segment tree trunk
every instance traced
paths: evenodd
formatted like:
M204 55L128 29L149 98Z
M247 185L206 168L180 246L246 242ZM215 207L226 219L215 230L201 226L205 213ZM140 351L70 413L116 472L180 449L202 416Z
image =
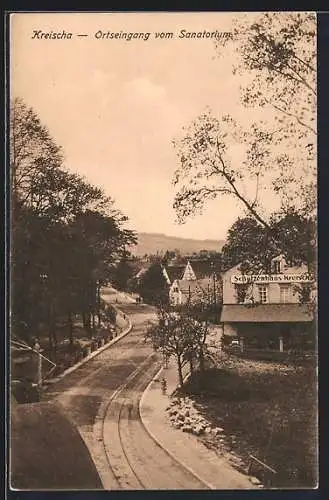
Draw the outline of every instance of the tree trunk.
M50 297L49 310L49 335L51 339L51 348L54 353L56 359L57 342L56 329L56 325L55 314L54 305L52 297Z
M205 370L204 359L204 355L203 350L201 347L199 354L199 362L200 372L204 372Z
M72 314L70 310L68 313L68 319L69 335L70 345L73 346L73 340L74 342L73 333L73 327Z
M57 346L57 342L56 327L56 322L54 317L52 317L51 324L51 333L54 343L54 347L56 351Z
M52 335L50 329L48 331L48 338L49 346L50 356L52 360L53 358L53 346Z
M100 291L100 286L98 283L97 288L97 310L98 328L102 327L101 326L101 316L100 312L101 308Z
M54 359L56 360L57 352L57 337L56 335L54 323L52 322L50 326L50 329L49 336L51 340L51 351L53 354Z
M92 313L88 312L86 313L85 314L85 319L86 323L85 324L85 328L90 338L92 334L91 323L91 314Z
M177 363L178 371L179 381L180 387L183 387L183 379L182 366L180 357L177 357Z
M86 312L83 310L81 313L83 324L84 329L88 330L87 329L87 319Z

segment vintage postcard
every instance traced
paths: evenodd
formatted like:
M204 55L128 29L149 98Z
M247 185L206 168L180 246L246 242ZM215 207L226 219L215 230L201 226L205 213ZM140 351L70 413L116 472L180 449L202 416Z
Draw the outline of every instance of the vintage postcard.
M311 12L138 12L74 13L16 12L9 14L8 136L10 153L8 163L11 219L10 348L10 391L9 482L12 490L206 490L311 489L318 488L317 313L317 73L317 16Z

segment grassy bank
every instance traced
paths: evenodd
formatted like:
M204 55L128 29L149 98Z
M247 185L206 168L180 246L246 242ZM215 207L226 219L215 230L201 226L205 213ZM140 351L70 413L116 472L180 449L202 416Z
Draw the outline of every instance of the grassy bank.
M92 352L111 340L122 332L127 326L127 320L119 314L113 317L103 314L101 325L97 326L89 333L83 326L81 318L77 316L73 324L73 332L70 332L70 326L64 321L57 323L55 332L57 341L56 346L50 346L47 329L45 325L40 325L38 332L38 336L43 356L41 369L43 379L57 376L67 369L75 364ZM36 353L30 350L21 351L13 346L11 352L11 376L13 393L18 402L34 402L38 400L36 390L30 385L37 382L38 368L38 357ZM48 360L51 360L56 366L52 365ZM30 345L33 346L33 341L30 339Z
M209 369L202 376L199 372L193 376L184 388L184 392L192 396L206 418L214 424L224 428L226 438L212 442L206 437L202 438L208 446L233 453L242 458L246 469L250 453L277 471L277 473L267 475L272 487L286 488L305 487L314 487L317 480L317 460L316 445L317 439L316 416L316 379L314 363L309 363L299 366L280 363L240 359L229 355L219 366ZM253 475L262 476L261 470L254 468Z

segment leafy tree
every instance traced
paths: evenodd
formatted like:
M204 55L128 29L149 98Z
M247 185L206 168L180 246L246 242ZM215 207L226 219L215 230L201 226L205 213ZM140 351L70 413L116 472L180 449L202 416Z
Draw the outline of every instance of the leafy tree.
M111 281L112 285L119 290L126 290L130 287L130 283L135 271L127 255L124 255L117 264L112 274Z
M173 356L177 364L180 385L183 386L183 369L186 364L190 363L192 369L193 365L192 359L196 358L199 359L201 368L204 369L203 358L204 360L205 339L208 332L208 326L206 322L202 323L198 321L190 315L187 310L182 309L179 311L170 311L164 307L160 307L157 312L158 316L158 323L150 327L146 333L145 338L151 340L155 350L159 350L166 360Z
M224 116L220 119L213 117L209 110L200 115L185 131L184 137L173 141L180 161L180 166L175 172L173 182L178 190L175 197L174 205L179 221L184 222L187 217L202 211L205 204L209 201L219 197L229 196L234 198L261 224L267 227L268 223L262 214L259 198L260 186L271 166L268 163L267 145L271 140L272 133L263 134L258 140L252 139L250 131L245 132L231 116ZM235 155L235 148L242 143L244 147L244 161L239 157ZM251 186L248 191L246 185Z
M48 330L50 347L56 347L57 340L56 335L57 324L67 318L71 343L73 343L73 313L82 313L86 329L90 332L95 325L95 314L100 324L100 285L109 278L116 262L126 253L125 247L136 242L134 233L123 228L127 218L114 207L113 200L105 195L102 190L90 184L78 175L70 173L64 168L62 151L55 143L46 127L41 122L37 114L20 99L14 99L11 104L10 127L10 162L12 202L12 217L11 222L12 236L11 259L12 270L11 283L12 324L17 334L27 337L35 336L39 328Z
M310 273L315 273L316 265L316 260L317 230L315 217L309 214L304 214L299 212L293 208L291 208L283 212L275 214L271 217L271 225L273 238L282 244L279 249L281 253L283 253L287 261L295 265L300 265L303 263L307 265Z
M216 287L217 298L215 304L213 295L207 295L203 294L194 296L192 301L187 304L180 307L181 308L174 309L187 317L192 329L193 346L187 356L190 363L190 371L193 372L195 362L197 362L201 372L205 371L205 356L207 352L206 342L209 331L209 323L220 317L222 302L222 288L221 283L217 282Z
M309 266L310 272L314 272L314 263L315 255L314 248L316 236L316 231L314 218L303 215L293 209L291 209L286 212L281 212L271 215L268 228L263 226L251 217L239 218L231 227L228 232L227 241L222 250L224 259L228 268L241 263L243 264L243 268L246 272L263 270L270 272L270 264L272 259L279 254L283 254L287 262L293 265L300 265L303 263Z
M145 302L153 304L166 304L168 301L168 285L165 278L163 274L163 270L161 262L158 260L151 265L142 278L137 290Z
M285 119L289 122L293 121L316 135L314 111L316 103L316 14L311 12L266 12L257 14L248 14L236 16L230 38L225 39L226 49L229 42L232 46L235 54L233 70L235 74L245 74L248 70L251 75L251 82L242 88L243 101L247 106L256 104L261 106L270 105L278 114L278 119ZM223 39L216 41L217 51L220 57L223 53ZM296 102L295 96L302 94L304 98L302 103Z
M186 305L181 306L182 308L187 310L189 315L200 322L210 322L217 323L219 320L221 312L223 300L222 280L218 275L216 278L210 277L207 285L203 284L195 288Z
M226 39L224 48L220 46L221 53L228 52L228 42L239 57L232 69L234 73L243 73L245 81L252 82L244 88L242 99L243 105L251 105L269 111L270 120L251 121L249 127L243 127L235 117L228 115L216 117L209 109L203 113L184 130L183 136L173 141L181 164L174 174L173 182L177 189L174 205L179 221L183 222L188 217L201 211L209 200L229 196L237 200L247 215L251 215L257 222L266 228L271 228L264 206L270 188L278 197L285 212L292 207L306 214L315 210L315 164L316 131L315 126L316 81L315 65L316 55L315 34L316 22L315 15L308 13L267 13L256 15L238 16L231 37Z
M92 211L85 211L85 213L76 217L69 227L71 238L71 246L74 250L74 260L71 259L72 268L68 270L71 276L78 276L80 280L81 294L81 298L80 305L85 327L90 332L95 323L95 314L99 315L100 300L99 299L99 289L100 285L111 277L117 261L121 256L126 254L126 246L131 244L136 241L133 231L121 229L121 221L113 217L106 216L98 212Z
M10 110L10 168L12 193L14 200L20 199L23 203L28 201L33 202L34 192L33 184L38 175L44 175L50 173L62 165L63 159L61 150L56 144L50 135L48 129L43 125L34 110L26 105L23 100L19 98L15 98L11 103Z
M12 203L13 215L23 206L32 210L39 215L46 217L54 221L67 221L88 209L121 217L120 213L114 209L112 199L105 196L101 189L91 185L78 175L67 171L63 165L64 160L61 148L57 146L46 127L41 123L40 119L34 110L26 105L22 99L16 98L11 102L10 123L10 164Z
M259 223L254 218L250 217L238 218L228 231L227 241L222 249L223 257L228 268L232 267L238 264L243 263L245 270L249 269L255 271L265 267L268 271L271 259L279 253L278 249L271 237L270 231Z
M271 260L281 253L289 265L298 266L306 263L309 273L316 275L316 225L313 217L303 215L292 208L286 212L273 214L270 220L270 225L269 229L262 226L251 217L239 218L228 231L227 243L223 247L223 259L228 269L240 263L240 270L248 274L262 271L271 272ZM299 284L294 286L294 291L297 295L301 303L310 303L312 312L316 311L315 296L315 283L310 284ZM236 290L238 301L243 302L249 290L249 286L237 285Z
M175 251L171 250L166 250L166 251L163 258L164 264L169 264L167 263L174 259L175 259L176 256Z
M296 178L296 172L291 172L291 166L298 164L299 168L295 196L302 196L307 211L314 210L316 202L315 193L316 113L316 100L317 96L316 83L316 14L311 12L267 12L265 13L238 15L235 19L231 37L227 39L225 49L222 41L216 42L218 56L223 55L226 50L233 49L234 55L233 73L243 77L241 89L241 102L248 107L261 108L274 118L273 126L268 120L262 124L262 129L279 128L280 133L276 134L271 146L283 176L276 178L275 188L282 193L288 206L292 201L292 183L288 181Z

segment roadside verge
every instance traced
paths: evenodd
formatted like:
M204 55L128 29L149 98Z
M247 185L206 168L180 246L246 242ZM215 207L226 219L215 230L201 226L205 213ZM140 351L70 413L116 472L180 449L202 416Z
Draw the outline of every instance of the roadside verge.
M73 372L83 365L89 361L94 358L117 342L128 334L129 334L133 326L131 321L129 317L127 317L128 321L128 325L126 329L119 335L107 343L103 346L94 351L77 363L71 367L67 369L55 378L49 380L47 383L50 384L57 382L63 378L67 375Z
M190 472L211 489L256 489L251 483L248 477L238 471L228 464L226 459L220 456L214 451L207 448L193 436L178 429L171 427L166 415L166 409L169 404L170 396L177 386L177 377L175 367L169 365L168 369L162 368L156 375L147 387L142 396L139 407L141 419L146 429L152 438L162 447L177 461ZM167 394L162 394L161 387L158 379L164 375L167 381Z

